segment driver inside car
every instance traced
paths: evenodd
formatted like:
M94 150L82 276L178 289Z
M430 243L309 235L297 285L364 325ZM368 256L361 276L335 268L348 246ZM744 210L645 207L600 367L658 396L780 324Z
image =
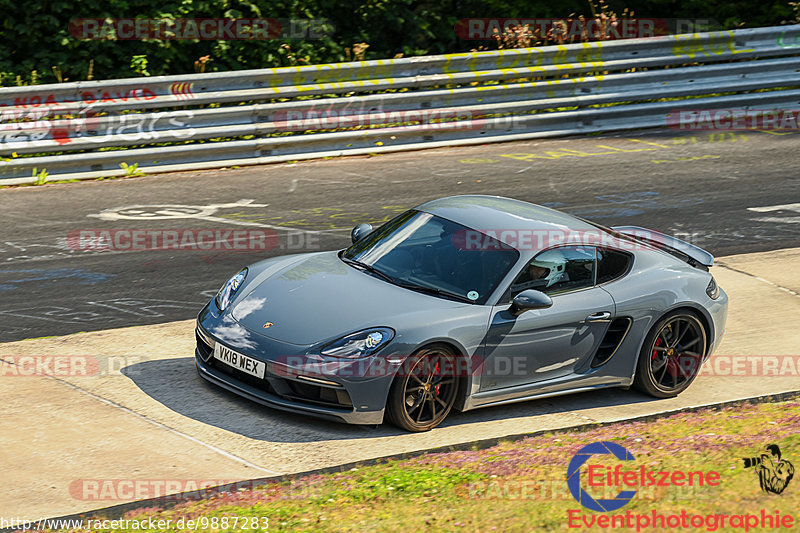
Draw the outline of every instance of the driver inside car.
M543 253L538 257L529 263L512 285L512 292L517 293L527 289L544 290L558 283L566 282L570 280L569 276L566 272L567 259L560 250L552 250Z

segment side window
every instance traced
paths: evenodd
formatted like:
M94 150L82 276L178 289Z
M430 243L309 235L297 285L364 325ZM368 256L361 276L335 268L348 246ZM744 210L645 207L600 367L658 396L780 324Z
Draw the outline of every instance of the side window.
M632 257L628 254L620 251L609 249L597 249L597 284L609 282L622 276L628 271Z
M594 247L561 247L544 251L537 255L521 272L511 285L508 295L509 300L523 290L534 289L550 294L582 289L593 286L596 264L595 251Z

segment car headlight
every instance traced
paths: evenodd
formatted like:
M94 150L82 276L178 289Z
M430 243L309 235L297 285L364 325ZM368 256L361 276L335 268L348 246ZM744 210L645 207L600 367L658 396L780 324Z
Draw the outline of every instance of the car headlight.
M351 334L341 338L326 346L319 352L324 355L347 358L356 358L370 355L376 352L390 341L394 336L394 331L388 328L373 328Z
M248 269L244 268L228 280L221 288L218 292L215 298L215 302L217 306L221 311L226 308L248 273Z
M714 278L712 277L710 282L706 289L707 295L712 299L716 300L719 296L719 288Z

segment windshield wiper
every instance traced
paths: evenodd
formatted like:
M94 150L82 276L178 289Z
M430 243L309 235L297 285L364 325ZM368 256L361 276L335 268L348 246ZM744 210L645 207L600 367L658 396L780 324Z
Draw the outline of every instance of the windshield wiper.
M368 264L341 256L342 261L353 266L374 274L388 282L392 283L396 283L395 279L383 272Z
M474 304L475 302L464 296L454 293L433 287L426 286L395 280L394 283L401 287L416 291L439 296L443 296L467 303Z

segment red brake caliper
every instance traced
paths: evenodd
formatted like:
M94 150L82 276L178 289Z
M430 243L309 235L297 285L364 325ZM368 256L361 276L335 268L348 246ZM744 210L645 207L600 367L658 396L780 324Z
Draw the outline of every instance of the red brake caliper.
M659 347L662 343L662 342L661 338L657 338L655 343L654 346L655 347ZM652 359L656 359L657 357L657 350L654 349L652 352Z
M433 374L438 375L440 371L440 366L439 361L437 361ZM441 384L437 384L434 388L434 394L439 395L440 391Z

